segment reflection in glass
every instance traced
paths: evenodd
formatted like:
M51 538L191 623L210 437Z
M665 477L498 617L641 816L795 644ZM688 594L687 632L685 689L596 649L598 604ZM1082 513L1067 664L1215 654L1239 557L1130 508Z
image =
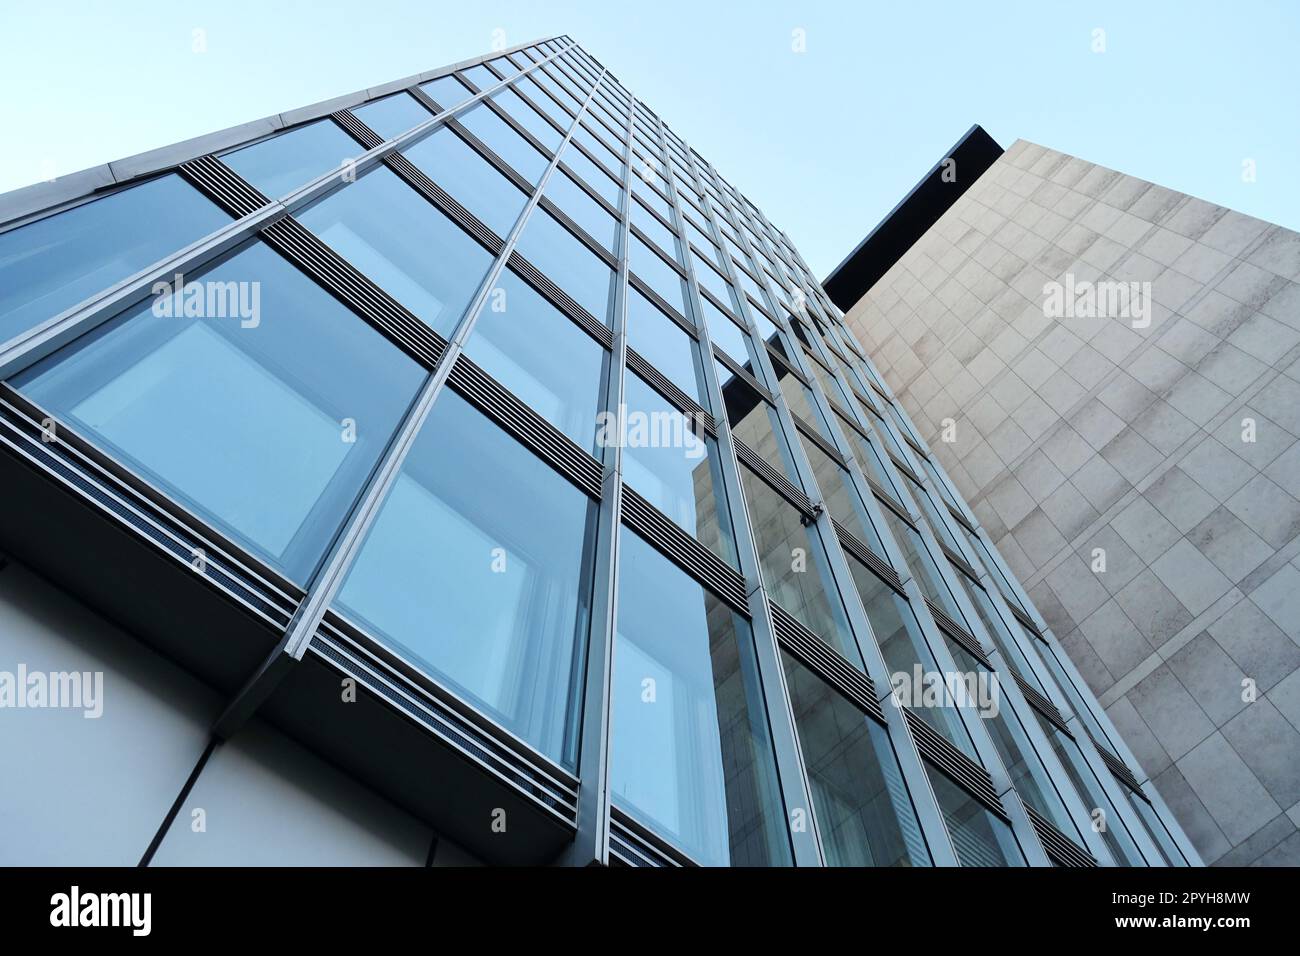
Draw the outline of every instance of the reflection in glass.
M614 251L619 228L619 222L563 171L556 169L548 180L543 194L553 202L573 221L610 252Z
M364 123L387 140L392 139L412 128L432 118L432 114L412 96L404 91L352 108L353 114Z
M203 316L156 315L151 302L106 323L19 375L14 383L35 402L66 421L300 585L306 585L425 376L418 364L268 248L253 242L190 281L203 303ZM175 304L176 296L156 300L160 307Z
M698 402L702 400L697 370L696 344L688 334L648 299L634 288L629 288L627 299L627 333L629 347L638 353L688 396Z
M929 853L886 731L786 651L782 654L793 715L810 787L824 856L829 866L930 866Z
M487 106L479 103L456 118L462 125L501 159L533 185L539 182L548 165L546 157Z
M542 272L599 321L607 323L613 272L599 257L548 213L539 208L534 210L527 222L516 246L521 255Z
M492 262L492 255L386 167L376 167L348 186L331 193L299 213L300 222L444 337L450 337Z
M527 196L489 162L450 128L445 127L403 151L406 158L502 238L508 236L523 209Z
M609 785L615 803L704 866L789 865L791 856L749 623L685 574L634 533L623 528L620 539L618 621L613 664Z
M171 174L116 192L0 234L0 343L7 341L229 223L230 217L177 175Z
M926 767L931 784L961 865L969 867L991 867L1024 866L1024 860L1006 824L942 773L926 762Z
M277 200L329 171L342 169L348 161L365 151L332 120L323 119L279 134L220 156L223 162L269 198Z
M594 451L597 414L601 407L604 375L608 354L603 347L547 301L509 268L503 271L466 344L465 354L553 425L586 450Z
M428 416L341 589L339 601L346 613L544 754L570 768L574 767L578 697L575 663L587 635L596 504L450 389L445 389Z
M426 93L440 106L445 110L451 109L468 99L473 95L470 90L453 75L448 75L420 84L420 89Z
M628 414L628 435L622 458L624 480L671 519L734 567L738 567L734 543L722 498L725 494L719 466L716 444L634 372L628 370L625 379L625 403Z

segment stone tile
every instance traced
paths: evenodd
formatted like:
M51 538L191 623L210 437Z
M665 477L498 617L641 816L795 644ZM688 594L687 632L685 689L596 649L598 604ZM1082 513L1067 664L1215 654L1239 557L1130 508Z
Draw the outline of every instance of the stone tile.
M1164 663L1135 686L1128 696L1136 710L1170 756L1176 762L1216 731L1215 727L1168 666Z
M1076 621L1083 621L1109 599L1109 595L1088 568L1079 558L1073 556L1068 558L1050 572L1045 578L1072 619Z
M1207 628L1209 633L1243 670L1246 676L1254 680L1260 692L1266 692L1282 679L1300 666L1300 648L1251 599L1244 599Z
M1099 514L1077 489L1067 482L1046 498L1040 507L1067 541L1071 541L1097 519Z
M1285 677L1267 692L1267 698L1290 723L1295 729L1300 730L1300 668Z
M1145 563L1150 564L1169 549L1180 537L1178 530L1144 497L1138 496L1111 521L1111 525Z
M1028 591L1028 596L1054 634L1061 635L1068 634L1076 629L1076 622L1072 619L1048 584L1044 580Z
M1262 244L1246 256L1246 260L1264 269L1293 280L1300 279L1300 235L1280 227L1274 227Z
M987 500L996 510L1007 527L1013 527L1021 522L1035 507L1035 501L1014 476L1008 474L1005 478L992 488L987 495Z
M1144 492L1144 497L1181 533L1187 533L1218 505L1215 499L1176 465L1167 471Z
M1070 476L1093 456L1092 450L1086 441L1067 424L1063 423L1059 428L1048 437L1042 446L1042 450L1063 475Z
M1250 705L1238 715L1222 726L1221 733L1281 807L1287 807L1300 800L1300 733L1264 698Z
M1040 508L1035 508L1012 531L1014 538L1034 567L1039 569L1067 546L1067 542Z
M1099 456L1091 459L1071 477L1070 481L1098 511L1103 512L1120 500L1132 487L1106 460Z
M1217 345L1197 366L1198 372L1230 395L1238 396L1259 381L1267 370L1267 365L1231 344L1225 342Z
M1197 427L1178 411L1162 400L1158 400L1132 422L1132 426L1163 454L1171 455L1197 431Z
M1175 269L1203 283L1208 282L1232 261L1232 256L1198 242L1191 245L1172 265Z
M1094 572L1099 580L1109 593L1116 594L1145 569L1145 564L1123 540L1113 528L1108 525L1095 534L1078 549L1077 554ZM1104 561L1104 571L1095 571L1100 561ZM1103 554L1097 555L1099 549Z
M1274 554L1274 549L1264 541L1224 506L1220 506L1193 529L1186 537L1231 581L1238 582Z
M1166 401L1191 421L1204 427L1227 406L1233 397L1203 376L1195 372L1189 372L1166 394Z
M1069 417L1068 421L1077 433L1094 449L1099 451L1104 447L1125 428L1125 422L1097 399L1092 399Z
M1108 671L1118 679L1123 677L1149 657L1154 650L1128 619L1115 600L1110 600L1081 623L1080 630Z
M1006 421L986 437L988 442L1004 463L1011 464L1028 450L1032 444L1029 438L1019 426L1013 421Z
M1213 723L1218 727L1248 706L1243 699L1243 679L1247 676L1207 632L1202 632L1169 658L1169 666Z
M1152 781L1160 794L1205 862L1211 864L1231 849L1233 845L1177 767L1171 766Z
M1017 467L1017 476L1025 489L1035 501L1041 502L1065 482L1065 477L1041 449L1034 452Z
M1300 383L1284 376L1278 376L1251 398L1252 404L1272 420L1292 434L1300 436Z
M1134 429L1126 428L1102 449L1102 457L1128 482L1135 485L1159 466L1166 458Z
M1213 433L1216 439L1256 469L1263 470L1280 455L1296 443L1296 438L1253 408L1246 406L1226 419Z
M1238 255L1269 228L1268 223L1230 209L1202 235L1199 241L1213 248L1232 256Z
M1213 438L1207 436L1188 453L1178 464L1183 471L1220 502L1225 502L1254 476L1254 470L1228 449Z
M1227 340L1236 347L1265 363L1272 364L1300 342L1300 331L1256 311L1231 333Z
M1298 644L1300 644L1300 571L1292 564L1286 564L1249 594L1250 600Z
M1199 551L1187 539L1181 539L1151 564L1151 568L1166 586L1193 615L1199 615L1232 587L1231 582Z
M1215 733L1177 761L1178 768L1225 835L1234 844L1243 841L1282 812L1281 808L1221 734Z
M1065 651L1069 656L1093 695L1098 696L1102 695L1114 685L1115 679L1098 656L1085 635L1077 628L1067 634L1060 642Z
M1148 776L1153 779L1173 765L1173 760L1134 706L1131 691L1129 695L1122 697L1105 707L1107 715L1115 726L1123 740ZM1161 794L1168 800L1168 796L1162 789Z
M1272 849L1260 856L1252 865L1264 867L1295 867L1300 866L1300 832L1297 832Z
M1219 858L1214 861L1214 866L1248 866L1296 833L1296 826L1286 814L1280 814L1249 837Z
M1229 509L1274 548L1280 548L1300 533L1300 503L1263 475L1256 475L1225 503Z
M1153 646L1158 648L1177 634L1193 620L1193 616L1149 568L1141 572L1117 594L1116 599L1128 617Z

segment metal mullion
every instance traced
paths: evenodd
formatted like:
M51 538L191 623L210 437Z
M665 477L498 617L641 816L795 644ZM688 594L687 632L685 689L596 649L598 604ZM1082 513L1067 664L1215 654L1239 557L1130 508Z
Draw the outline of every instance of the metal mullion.
M8 378L147 297L153 284L160 279L171 279L175 273L188 273L200 268L288 214L346 184L339 170L332 170L241 219L236 219L211 233L19 335L7 343L0 343L0 378ZM505 84L501 84L435 116L400 135L358 156L350 168L358 175L381 163L386 156L421 138L427 133L462 113Z
M622 470L622 441L607 442L602 450L602 491L597 520L597 553L595 562L592 607L583 674L583 701L579 747L579 781L577 832L566 862L573 866L609 865L609 835L612 798L609 781L613 656L618 623L619 558L623 503ZM617 269L612 321L613 343L602 409L618 411L624 404L624 385L627 348L626 305L628 290L628 215L630 162L625 167L620 200ZM565 141L568 145L598 84L591 90Z
M213 731L224 737L242 725L270 694L291 665L301 660L360 550L361 544L395 481L437 397L441 393L483 307L539 199L541 190L558 162L553 156L540 182L538 191L528 200L466 310L432 372L425 381L350 512L346 524L335 537L327 555L310 584L279 644L219 717Z
M700 304L701 289L689 256L685 265L689 304L696 330L709 405L719 423L717 440L725 500L742 574L745 580L751 624L751 636L763 694L762 702L767 719L784 810L784 822L796 866L823 866L824 861L816 832L813 805L791 708L781 654L766 591L761 584L756 546L747 511L733 436L726 415L717 370L712 360L714 352ZM669 202L678 236L683 234L681 205L672 177L668 177ZM667 148L665 129L660 121L657 131L661 150ZM813 820L813 826L796 829L791 823L798 818Z
M894 701L888 667L862 604L830 515L823 506L822 512L812 527L816 527L829 563L832 580L849 621L852 637L878 693L882 694L882 705L895 740L905 740L912 744L910 754L905 758L902 752L905 748L895 747L901 769L913 795L913 802L927 840L938 862L956 863L955 851L904 714ZM788 436L786 444L798 444L790 450L797 467L805 469L805 487L820 497L814 474L784 397L776 394L778 412ZM710 215L710 223L717 238L721 237L716 219ZM707 199L709 211L713 210L712 202ZM767 374L773 375L769 360ZM742 234L738 234L743 243L747 240ZM888 535L882 535L882 540L889 541ZM752 330L755 326L747 315ZM730 255L723 257L730 263Z

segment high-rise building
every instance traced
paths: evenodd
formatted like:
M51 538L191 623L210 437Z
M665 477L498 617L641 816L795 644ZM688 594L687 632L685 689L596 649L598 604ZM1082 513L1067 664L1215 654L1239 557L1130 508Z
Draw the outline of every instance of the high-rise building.
M0 197L0 544L10 560L0 575L0 738L12 769L0 777L3 863L310 864L1185 865L1201 861L1120 737L788 238L586 51L560 36L380 86Z
M1300 304L1300 234L1022 140L1003 151L977 126L825 283L899 401L1138 759L1130 767L1142 783L1154 782L1206 863L1300 865Z

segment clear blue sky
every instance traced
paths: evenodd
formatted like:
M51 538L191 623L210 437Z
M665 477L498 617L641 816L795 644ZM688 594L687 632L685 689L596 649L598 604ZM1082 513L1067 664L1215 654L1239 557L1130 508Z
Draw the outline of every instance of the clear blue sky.
M1004 147L1022 137L1293 228L1300 228L1300 2L945 2L521 2L270 0L85 2L0 0L0 122L10 135L0 159L0 192L486 52L498 27L512 44L567 31L587 48L786 230L819 276L832 269L972 123L981 123ZM193 29L206 29L207 53L192 52ZM1094 28L1105 29L1106 53L1091 52ZM792 30L805 30L807 52L792 52ZM1257 181L1242 182L1242 160L1255 160Z

